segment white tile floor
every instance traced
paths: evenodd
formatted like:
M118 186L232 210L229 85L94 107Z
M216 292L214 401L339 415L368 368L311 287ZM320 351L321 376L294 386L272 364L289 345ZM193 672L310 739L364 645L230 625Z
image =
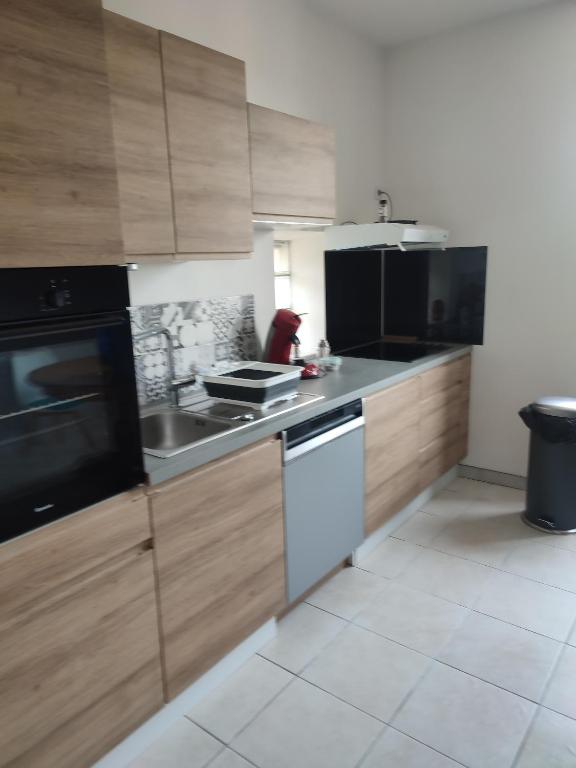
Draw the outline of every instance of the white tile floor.
M443 768L576 768L576 538L546 536L524 526L519 519L524 494L515 490L459 479L412 517L356 567L341 572L281 621L277 638L132 763L131 768Z

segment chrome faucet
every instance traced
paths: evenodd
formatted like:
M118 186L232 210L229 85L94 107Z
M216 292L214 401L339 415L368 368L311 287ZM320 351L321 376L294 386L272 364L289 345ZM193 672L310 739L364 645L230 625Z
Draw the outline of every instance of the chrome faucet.
M157 336L164 336L166 340L166 350L168 365L169 384L171 407L180 408L180 389L184 386L192 384L196 382L196 376L194 375L180 379L176 379L175 352L172 336L168 329L163 328L155 328L133 335L134 342L139 342Z

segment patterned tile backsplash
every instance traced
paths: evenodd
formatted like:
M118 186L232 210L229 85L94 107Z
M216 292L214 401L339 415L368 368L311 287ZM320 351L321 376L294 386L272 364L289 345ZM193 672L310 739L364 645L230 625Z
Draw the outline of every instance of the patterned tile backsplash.
M170 333L174 349L176 376L182 378L195 373L222 370L231 362L258 359L258 351L254 315L254 297L250 295L138 306L131 309L132 331L134 338L134 352L139 401L141 405L149 405L169 398L169 368L165 337L160 335L137 341L138 334L155 329L166 328ZM183 396L202 392L202 385L198 383L181 390Z

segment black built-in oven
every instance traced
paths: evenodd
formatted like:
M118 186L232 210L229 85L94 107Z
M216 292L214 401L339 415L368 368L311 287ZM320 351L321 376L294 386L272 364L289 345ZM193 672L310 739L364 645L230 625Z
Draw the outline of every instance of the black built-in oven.
M6 540L140 484L144 478L130 323L127 308L129 299L126 269L119 266L0 269L0 541Z

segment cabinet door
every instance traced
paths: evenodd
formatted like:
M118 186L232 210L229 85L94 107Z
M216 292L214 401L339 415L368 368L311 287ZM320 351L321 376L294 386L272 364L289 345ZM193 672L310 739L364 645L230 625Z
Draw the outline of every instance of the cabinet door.
M174 254L174 226L171 194L159 34L158 30L105 10L104 15L108 76L111 93L115 151L117 166L121 221L125 254Z
M275 441L261 444L208 465L182 478L159 487L152 498L161 617L168 697L174 697L264 623L279 612L285 604L284 552L280 442Z
M27 266L111 264L123 262L118 206L118 197L100 0L21 0L3 4L0 31L0 101L2 105L0 120L0 266Z
M419 382L416 377L366 399L366 533L370 534L411 501L419 493L418 463Z
M462 360L462 380L460 398L460 416L458 422L458 438L457 461L461 461L468 455L469 427L470 397L471 377L471 355L469 355Z
M249 115L253 208L256 215L266 215L286 217L333 219L335 215L335 140L334 131L326 126L249 103Z
M0 549L0 593L10 598L0 606L0 689L3 695L0 710L0 765L12 768L81 768L90 766L163 705L157 614L152 554L150 550L149 527L146 500L121 497L113 503L107 503L3 545ZM114 512L119 531L112 534Z
M161 38L171 174L173 189L176 235L176 251L180 258L248 258L252 249L252 224L245 72L244 62L181 38L162 32Z
M421 402L419 444L420 488L424 489L463 459L467 452L470 374L470 355L426 372L420 377L422 398Z

